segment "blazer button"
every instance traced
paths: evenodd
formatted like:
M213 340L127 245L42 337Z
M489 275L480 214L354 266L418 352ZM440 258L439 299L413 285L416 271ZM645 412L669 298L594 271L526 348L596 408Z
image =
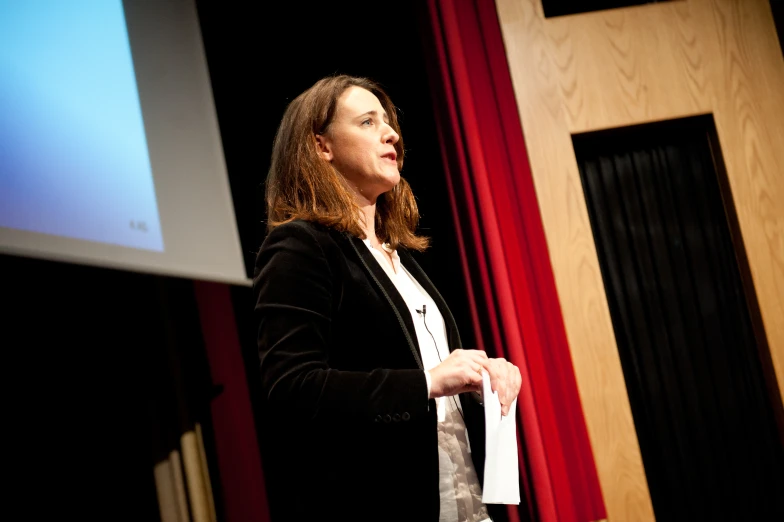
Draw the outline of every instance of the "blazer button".
M392 420L392 419L391 415L387 414L383 417L383 421L386 423L390 423Z
M410 419L410 415L408 412L404 412L402 415L402 419L403 421L407 421Z
M383 420L381 415L377 415L374 420L376 423L380 423Z
M400 422L401 418L400 414L396 413L392 416L394 422Z

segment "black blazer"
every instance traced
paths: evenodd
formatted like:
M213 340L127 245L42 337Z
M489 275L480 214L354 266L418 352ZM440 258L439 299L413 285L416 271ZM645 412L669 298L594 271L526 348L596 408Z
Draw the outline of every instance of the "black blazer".
M436 401L427 399L427 389L414 324L404 300L361 239L310 222L296 221L275 228L264 241L257 257L254 281L263 412L259 428L271 513L274 521L438 521L439 509ZM477 472L482 482L484 459L484 412L478 394L462 394L461 399ZM404 248L398 249L402 263L434 300L445 320L450 351L461 346L458 330L449 308L424 272ZM488 506L495 521L503 519L504 506Z

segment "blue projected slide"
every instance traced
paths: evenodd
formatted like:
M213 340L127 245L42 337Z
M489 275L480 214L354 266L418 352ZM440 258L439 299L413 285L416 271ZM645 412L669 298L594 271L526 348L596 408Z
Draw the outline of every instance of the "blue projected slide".
M164 250L152 173L123 9L121 0L0 0L0 227L9 228L157 251Z

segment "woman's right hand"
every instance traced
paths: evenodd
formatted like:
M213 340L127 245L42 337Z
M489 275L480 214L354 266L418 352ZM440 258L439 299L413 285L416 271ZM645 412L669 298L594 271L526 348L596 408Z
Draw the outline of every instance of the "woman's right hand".
M488 363L489 359L483 350L473 350L455 349L444 361L429 371L431 379L430 398L437 398L443 396L450 396L468 392L482 390L482 371Z

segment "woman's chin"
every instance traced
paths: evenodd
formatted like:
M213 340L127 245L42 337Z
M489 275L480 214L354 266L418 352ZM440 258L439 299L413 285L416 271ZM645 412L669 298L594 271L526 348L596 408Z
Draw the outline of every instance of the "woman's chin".
M400 183L401 177L399 173L390 173L390 174L378 177L374 181L370 186L367 185L363 188L357 190L357 194L362 196L369 201L373 202L381 195L391 191Z
M385 192L389 191L395 188L400 182L401 177L399 172L396 170L394 174L387 176L385 180L389 187L385 190Z

